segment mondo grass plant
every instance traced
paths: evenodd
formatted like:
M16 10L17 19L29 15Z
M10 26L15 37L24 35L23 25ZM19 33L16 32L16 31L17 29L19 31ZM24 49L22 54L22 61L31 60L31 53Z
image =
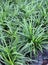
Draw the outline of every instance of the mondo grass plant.
M0 61L6 65L21 65L25 64L25 58L21 53L17 52L16 48L14 47L16 46L12 47L8 46L4 47L0 45Z
M48 45L48 0L0 0L0 61L1 65L4 65L2 64L7 65L29 65L29 62L33 61L32 56L32 52L35 56L38 55L38 51L41 51L43 54L43 50L45 47L45 50L48 46L45 46L46 44ZM26 56L27 54L28 56L28 57Z
M23 44L23 48L19 51L22 52L24 51L25 54L31 52L31 53L34 52L32 53L37 54L37 53L39 49L42 53L43 51L43 47L44 49L43 45L47 43L48 43L48 41L46 41L48 38L48 36L45 31L45 27L43 27L43 24L40 25L36 27L34 26L33 22L29 21L30 22L26 21L26 19L23 19L23 23L21 25L22 30L21 28L22 32L18 32L18 34L19 34L25 39L25 43ZM46 35L47 35L47 36L46 37Z

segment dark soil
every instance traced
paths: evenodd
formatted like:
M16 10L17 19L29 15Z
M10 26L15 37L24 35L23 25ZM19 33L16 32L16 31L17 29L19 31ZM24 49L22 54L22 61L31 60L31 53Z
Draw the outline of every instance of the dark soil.
M48 65L48 50L45 50L45 48L42 54L40 51L38 55L35 59L38 61L36 62L31 62L34 63L29 65Z

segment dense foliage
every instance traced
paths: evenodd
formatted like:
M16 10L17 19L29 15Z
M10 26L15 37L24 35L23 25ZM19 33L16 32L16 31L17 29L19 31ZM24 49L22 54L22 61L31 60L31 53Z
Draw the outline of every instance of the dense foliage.
M43 46L47 44L48 44L48 0L0 0L0 62L5 64L6 65L28 65L29 60L30 61L33 61L32 56L32 52L35 56L39 53L37 52L40 51L43 53L43 48L48 48Z

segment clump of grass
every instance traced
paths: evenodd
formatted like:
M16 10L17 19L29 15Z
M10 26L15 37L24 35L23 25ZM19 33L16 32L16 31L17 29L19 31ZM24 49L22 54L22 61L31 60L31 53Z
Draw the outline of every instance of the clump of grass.
M32 58L31 56L32 56L32 52L36 55L38 52L39 49L42 53L44 51L41 49L45 48L44 45L44 44L48 43L48 0L41 0L43 1L39 0L1 0L0 3L0 61L6 65L28 65L28 62L26 62L28 58L25 57L27 53L28 54L29 52L30 56L27 57ZM32 61L31 59L27 61Z
M25 46L21 49L20 53L21 51L22 53L24 50L25 55L27 51L27 53L32 52L35 54L38 52L39 49L42 53L43 49L42 51L43 45L44 43L48 43L48 41L45 40L48 38L48 35L46 38L45 28L41 27L44 25L42 24L36 27L32 24L34 23L30 21L28 23L24 18L22 25L21 24L22 30L22 32L18 32L18 34L20 34L26 41L23 45ZM26 38L24 38L24 37L25 37Z
M21 54L22 53L17 52L16 46L11 46L13 47L9 46L4 47L0 45L0 61L4 63L6 65L20 65L18 64L22 65L20 64L25 64L25 59L24 61L22 60L26 58Z

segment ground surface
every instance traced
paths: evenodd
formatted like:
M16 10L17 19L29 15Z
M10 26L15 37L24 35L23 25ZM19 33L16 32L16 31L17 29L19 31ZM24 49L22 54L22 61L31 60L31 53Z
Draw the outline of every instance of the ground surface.
M32 62L34 63L29 65L48 65L48 50L44 50L43 54L39 52L39 54L37 58L36 57L37 62Z

